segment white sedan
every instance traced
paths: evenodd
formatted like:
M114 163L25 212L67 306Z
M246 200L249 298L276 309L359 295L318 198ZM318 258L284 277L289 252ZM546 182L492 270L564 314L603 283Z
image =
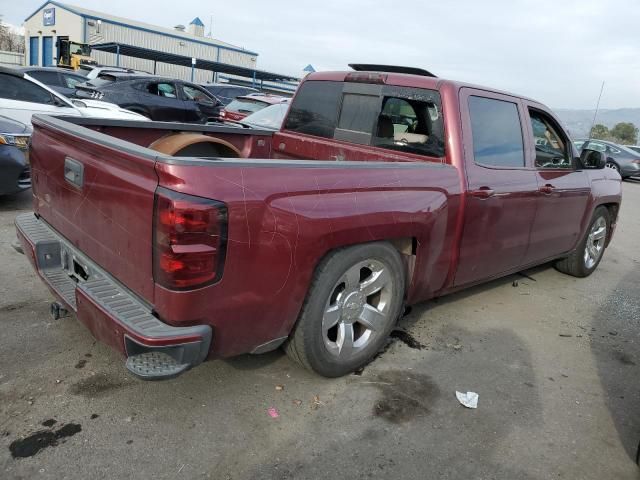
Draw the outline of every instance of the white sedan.
M10 68L0 67L0 114L29 125L33 114L43 114L59 116L75 116L127 120L149 120L145 117L122 108L115 104L94 100L72 100L58 93L26 74Z

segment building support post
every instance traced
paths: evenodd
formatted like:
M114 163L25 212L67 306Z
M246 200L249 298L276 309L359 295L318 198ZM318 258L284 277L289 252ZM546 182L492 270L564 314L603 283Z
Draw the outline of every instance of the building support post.
M119 43L116 47L116 66L119 67L120 65L120 47Z
M255 88L256 84L256 73L257 72L253 71L252 83L252 87Z
M155 59L153 62L153 74L156 75L157 67L157 62Z
M196 58L194 57L193 56L191 60L192 65L191 72L191 82L194 82L195 67L196 63Z
M220 49L218 46L217 51L216 58L216 62L219 63L220 61ZM218 78L218 72L215 72L214 75L213 81L214 83L218 83L219 79Z

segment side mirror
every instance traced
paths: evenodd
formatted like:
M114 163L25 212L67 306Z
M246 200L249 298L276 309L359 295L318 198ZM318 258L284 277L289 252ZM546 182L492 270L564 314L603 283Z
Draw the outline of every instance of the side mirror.
M585 169L602 169L606 167L607 158L604 152L593 150L587 149L583 149L580 155L580 162Z

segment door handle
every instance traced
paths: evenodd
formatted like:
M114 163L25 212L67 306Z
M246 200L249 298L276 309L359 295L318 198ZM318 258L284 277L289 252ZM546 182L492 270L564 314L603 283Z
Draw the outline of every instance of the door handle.
M539 188L539 192L545 194L545 195L549 195L553 193L555 191L555 187L554 186L550 184L547 184Z
M469 191L469 194L474 197L480 199L487 199L495 195L495 191L494 190L489 188L490 187L481 187L478 189Z

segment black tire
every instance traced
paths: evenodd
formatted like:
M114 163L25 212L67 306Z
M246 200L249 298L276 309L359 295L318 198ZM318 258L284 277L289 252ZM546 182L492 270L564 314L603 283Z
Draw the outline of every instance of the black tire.
M586 277L593 273L599 264L604 254L605 247L610 233L610 228L611 222L608 208L600 206L595 210L591 220L583 238L574 252L567 257L556 262L555 268L561 272L576 277ZM593 265L588 265L585 259L585 254L590 234L594 226L602 217L606 225L606 233L604 239L602 239L602 248L598 257Z
M621 174L620 168L618 164L610 160L606 162L606 168L609 168L614 170Z
M339 249L330 253L324 258L316 269L306 298L297 322L284 348L290 358L306 368L326 377L339 377L354 371L367 364L376 353L381 349L398 320L403 304L405 285L405 274L401 256L393 246L385 242L378 242ZM388 270L389 278L392 285L389 290L388 314L384 322L371 338L370 342L350 358L342 359L332 355L325 343L325 334L322 327L325 311L341 280L350 269L358 268L359 262L377 262Z

